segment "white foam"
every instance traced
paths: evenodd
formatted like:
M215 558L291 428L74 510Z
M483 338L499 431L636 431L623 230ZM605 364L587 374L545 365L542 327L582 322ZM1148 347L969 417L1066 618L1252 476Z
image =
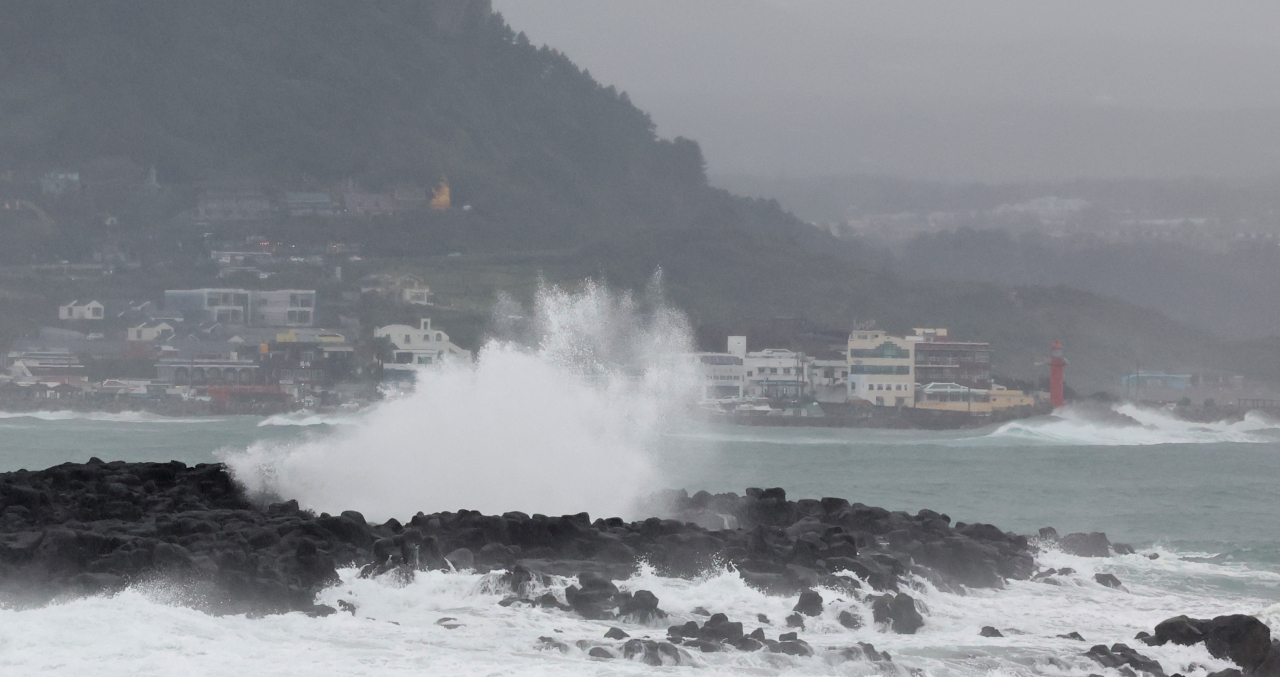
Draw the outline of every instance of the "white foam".
M307 410L273 415L265 418L256 425L260 427L287 426L307 427L324 425L328 426L345 425L359 425L363 420L363 414L336 415L332 414L320 414Z
M356 604L357 612L312 619L296 613L255 619L210 616L173 604L165 589L139 589L21 612L0 610L0 671L4 674L104 675L235 674L300 675L600 675L686 674L829 675L908 674L913 668L930 675L1115 675L1082 655L1092 644L1124 642L1162 663L1166 671L1199 677L1231 665L1209 656L1204 647L1147 647L1131 637L1178 613L1204 617L1227 613L1255 613L1275 628L1280 615L1276 573L1182 560L1169 552L1154 562L1141 555L1092 559L1051 551L1041 555L1041 565L1077 569L1059 585L1016 580L1003 590L975 590L964 596L941 592L924 583L909 591L926 610L926 624L916 635L896 635L870 624L852 632L838 624L839 613L847 609L870 621L868 605L824 588L825 609L799 634L818 651L813 658L798 658L760 652L691 653L689 667L654 669L632 661L598 661L574 644L581 639L619 652L621 642L603 639L606 629L616 625L633 637L664 638L666 625L706 619L693 611L700 606L742 622L747 633L761 626L772 639L782 632L796 598L767 596L749 587L732 571L713 571L696 580L664 578L645 568L618 586L625 590L650 589L671 617L647 625L614 621L589 621L561 611L497 605L505 593L494 584L498 575L421 573L409 584L358 578L355 570L341 570L342 583L322 592L316 601L336 607L339 599ZM840 661L834 651L865 641L894 656L894 666ZM1105 589L1091 578L1097 572L1116 573L1128 590ZM542 635L570 645L569 653L536 649ZM978 631L987 624L1003 630L1005 638L984 638ZM555 578L547 589L561 596L570 580ZM1086 643L1056 636L1080 631ZM460 626L450 630L437 622L447 617Z
M56 410L58 411L0 412L0 419L26 419L51 422L80 420L97 422L138 424L165 423L183 424L216 422L226 420L226 417L207 416L191 417L166 416L145 412L128 411L114 413L108 412Z
M1013 421L1002 425L986 437L993 440L1005 438L1021 443L1044 444L1063 446L1138 446L1168 444L1246 443L1251 444L1274 443L1277 438L1262 433L1280 431L1280 425L1259 413L1251 412L1241 421L1201 423L1180 420L1166 410L1145 408L1130 404L1113 406L1113 411L1136 420L1140 425L1120 425L1091 416L1088 412L1070 407L1058 408L1053 416Z
M539 332L537 347L527 348L508 341L491 340L480 350L476 366L454 364L419 372L415 394L385 402L325 437L286 444L269 441L221 453L239 479L252 490L275 492L319 511L359 510L376 519L405 518L419 511L474 509L498 514L512 510L558 514L586 511L607 516L627 513L634 499L654 488L658 479L648 456L663 423L688 403L694 382L686 362L675 357L689 350L689 333L683 317L662 306L645 314L629 295L612 293L602 286L589 283L577 294L551 287L539 291L535 316Z

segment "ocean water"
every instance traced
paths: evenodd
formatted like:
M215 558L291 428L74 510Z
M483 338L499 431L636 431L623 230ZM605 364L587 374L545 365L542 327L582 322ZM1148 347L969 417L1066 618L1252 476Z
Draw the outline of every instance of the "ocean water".
M910 674L914 669L930 675L1064 675L1111 674L1081 655L1093 643L1123 642L1171 615L1253 614L1280 630L1280 426L1258 415L1231 424L1187 425L1162 412L1124 407L1143 427L1112 428L1073 412L975 430L942 432L700 426L684 422L662 427L648 439L649 485L739 492L747 486L783 486L791 497L839 496L892 509L936 509L962 521L984 521L1025 534L1050 524L1062 532L1100 530L1136 546L1141 554L1103 559L1081 558L1050 550L1039 556L1040 566L1077 570L1060 585L1019 582L962 596L937 591L923 581L914 593L926 609L926 626L916 635L902 637L870 626L850 632L835 620L842 609L871 618L864 604L826 590L827 610L801 634L819 653L809 658L731 652L690 655L691 666L655 668L629 661L592 659L575 642L619 648L603 636L611 623L582 620L558 611L498 607L491 575L428 573L408 585L358 579L346 570L343 583L320 594L317 602L354 601L358 612L315 619L296 614L257 618L210 616L183 606L183 591L154 586L24 611L0 610L0 674L207 675L610 675L675 674L831 675ZM192 419L86 414L0 415L0 469L37 468L96 455L104 459L244 462L262 450L343 449L368 438L367 426L404 413L394 403L383 413ZM744 621L750 631L759 612L775 621L765 632L776 637L794 599L763 596L728 571L710 571L700 580L666 579L644 570L620 587L653 590L672 619L649 627L620 624L632 636L663 637L666 625L692 619L698 605ZM1199 676L1228 666L1198 647L1138 647L1172 671ZM837 650L863 640L893 655L893 664L843 660ZM1092 581L1099 571L1118 575L1126 589L1113 591ZM537 649L542 635L570 644L568 654ZM440 443L424 438L414 451L430 459ZM1004 638L982 638L977 632L988 624L1004 631ZM451 630L436 623L447 616L462 625ZM1088 642L1058 638L1075 630ZM377 464L377 450L369 449L367 463ZM341 452L327 461L350 462ZM553 593L573 582L559 579Z
M35 469L96 456L105 460L225 462L246 488L285 495L316 511L359 510L372 519L408 518L418 511L467 509L635 517L635 500L661 488L740 492L748 486L784 487L791 498L835 496L896 510L934 509L958 521L991 523L1023 534L1051 525L1061 532L1102 531L1139 549L1139 554L1090 560L1048 549L1039 556L1040 567L1075 569L1057 585L1015 580L1003 589L944 594L921 580L914 591L927 623L916 635L894 635L869 623L852 632L836 622L841 610L871 618L863 602L826 589L826 610L801 635L819 651L811 657L731 652L689 655L689 665L660 667L587 656L592 644L619 648L603 636L610 625L553 610L499 607L494 574L424 573L407 585L388 580L360 580L348 569L340 584L319 593L317 603L354 602L357 612L313 619L297 613L257 618L207 615L190 607L188 591L157 583L28 610L0 609L0 675L616 675L757 675L1120 676L1081 656L1094 643L1126 642L1171 615L1253 614L1280 631L1280 424L1257 414L1236 422L1190 425L1156 409L1118 408L1140 425L1119 427L1068 408L1049 416L975 430L940 432L710 426L684 417L693 388L688 324L651 289L636 297L586 282L577 292L543 288L531 309L500 302L495 318L532 317L524 340L494 338L479 351L476 365L421 373L417 392L359 413L177 419L134 414L0 414L0 470ZM619 624L631 637L663 638L667 625L696 619L696 607L726 614L754 631L758 613L772 619L765 632L775 638L796 600L750 590L732 571L711 570L696 580L669 579L643 569L620 588L652 590L671 618L651 626ZM1228 666L1199 647L1139 647L1171 672L1200 677ZM892 662L845 661L838 649L866 641L893 656ZM539 650L540 636L569 644L569 652ZM1124 589L1103 588L1092 575L1116 574ZM1005 637L981 638L983 625L999 628ZM558 578L547 591L562 595L570 581ZM1086 643L1058 637L1079 631Z

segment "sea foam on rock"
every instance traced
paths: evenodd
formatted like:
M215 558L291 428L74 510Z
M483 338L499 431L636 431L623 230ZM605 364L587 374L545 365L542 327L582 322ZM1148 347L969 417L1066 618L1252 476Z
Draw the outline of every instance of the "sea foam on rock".
M662 575L690 577L727 563L749 584L773 594L801 596L796 608L811 615L822 611L820 587L862 597L864 587L892 595L890 628L912 633L923 621L903 590L910 576L922 576L942 586L1000 587L1006 578L1029 578L1035 565L1027 539L981 524L951 526L949 517L925 510L913 516L835 499L788 501L783 489L748 489L746 495L669 492L659 497L653 513L667 515L633 522L576 515L483 514L467 510L413 515L409 520L371 524L358 512L316 515L289 501L263 506L250 501L220 464L186 466L181 463L105 463L95 460L85 464L65 464L37 472L22 471L0 475L0 598L12 605L39 604L63 595L108 591L151 577L187 584L213 612L330 611L312 607L316 592L338 581L338 566L361 566L361 576L412 578L416 570L508 570L512 603L560 605L588 618L637 617L646 621L664 616L655 597L644 591L620 592L612 581L628 578L643 559ZM560 602L526 598L532 579L548 575L578 577Z

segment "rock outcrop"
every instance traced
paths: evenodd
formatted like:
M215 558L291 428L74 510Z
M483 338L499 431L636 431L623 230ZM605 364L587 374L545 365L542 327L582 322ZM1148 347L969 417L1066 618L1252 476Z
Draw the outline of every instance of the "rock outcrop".
M940 587L999 587L1008 578L1029 578L1035 565L1027 539L984 524L951 524L949 517L924 509L914 516L835 499L788 501L782 489L748 489L746 495L669 492L653 507L658 516L637 522L577 515L482 514L466 510L418 515L371 525L358 511L316 515L291 500L264 505L250 501L220 464L102 462L95 459L86 464L65 464L41 471L0 474L0 599L17 606L44 603L59 596L112 590L153 576L191 586L211 611L263 613L290 610L332 613L312 606L316 592L336 581L339 566L361 566L361 576L410 576L423 569L505 569L515 576L512 603L522 600L520 587L543 573L579 577L565 595L568 608L589 619L622 616L660 617L656 599L644 592L620 593L612 581L629 577L641 557L667 576L694 576L717 563L730 563L748 584L775 594L796 595L817 586L853 595L865 587L889 594L889 624L901 633L923 622L902 589L907 575L925 576ZM797 612L820 614L822 599L814 593L801 597Z

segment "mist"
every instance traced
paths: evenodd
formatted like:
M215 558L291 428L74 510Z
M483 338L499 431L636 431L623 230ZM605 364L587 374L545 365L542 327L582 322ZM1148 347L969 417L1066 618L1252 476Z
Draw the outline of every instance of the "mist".
M994 181L1193 176L1239 177L1277 174L1280 164L1273 142L1280 137L1280 50L1268 30L1280 21L1280 7L1264 2L1233 3L1227 12L1222 6L1188 2L978 3L915 3L771 2L767 0L635 3L552 0L534 2L499 0L494 7L535 43L548 43L622 90L653 117L660 135L696 138L703 146L711 173L804 176L865 173L951 181Z

